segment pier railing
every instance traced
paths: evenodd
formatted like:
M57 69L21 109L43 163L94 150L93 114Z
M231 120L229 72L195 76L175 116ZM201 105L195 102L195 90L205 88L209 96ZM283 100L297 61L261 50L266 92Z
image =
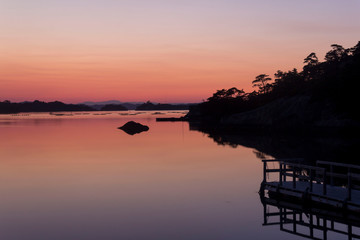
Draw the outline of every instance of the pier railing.
M308 190L311 194L314 189L314 184L322 184L322 195L326 196L327 192L328 186L340 186L347 189L347 200L352 201L352 189L360 189L360 166L349 164L321 161L317 161L316 166L301 164L302 159L267 159L263 161L263 183L267 183L267 178L269 174L278 173L278 180L279 186L283 186L284 182L292 181L292 188L295 190L298 182L304 182L308 183ZM278 163L278 168L269 168L268 163Z

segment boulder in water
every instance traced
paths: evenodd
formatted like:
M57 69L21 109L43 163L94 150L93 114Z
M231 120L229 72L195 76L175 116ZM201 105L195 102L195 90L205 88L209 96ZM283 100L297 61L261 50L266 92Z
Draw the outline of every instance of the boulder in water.
M140 133L144 131L148 131L149 129L149 127L133 121L129 121L121 127L117 128L123 130L125 132L130 135L132 135Z

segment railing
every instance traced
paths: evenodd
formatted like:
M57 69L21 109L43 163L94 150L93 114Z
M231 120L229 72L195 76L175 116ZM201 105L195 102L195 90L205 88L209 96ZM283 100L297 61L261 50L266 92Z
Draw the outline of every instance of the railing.
M314 183L322 185L322 194L326 197L328 186L335 186L335 180L344 184L342 187L346 187L347 191L347 200L351 201L352 197L352 189L360 189L360 174L354 172L360 172L360 166L348 164L321 161L317 161L317 166L312 166L298 163L302 161L299 159L271 159L269 160L263 160L263 183L267 183L267 175L271 173L279 173L279 185L282 186L284 182L288 182L287 177L291 178L292 184L292 188L295 189L299 181L308 183L308 189L311 194L313 190ZM268 162L279 162L279 168L268 169ZM336 172L333 170L343 168L347 171L343 172Z

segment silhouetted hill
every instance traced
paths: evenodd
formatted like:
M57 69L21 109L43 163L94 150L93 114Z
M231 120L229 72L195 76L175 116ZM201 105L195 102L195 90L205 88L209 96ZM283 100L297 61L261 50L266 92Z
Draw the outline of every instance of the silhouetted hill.
M128 109L122 105L120 104L108 104L106 105L101 108L101 111L127 111Z
M137 106L141 105L141 103L135 103L137 104L134 103L130 103L126 102L121 104L122 105L128 109L129 110L135 110Z
M105 105L121 105L125 107L129 110L135 110L137 106L138 106L144 103L142 102L123 102L116 100L108 100L110 101L95 102L89 101L81 103L79 104L84 104L96 109L100 111Z
M202 103L191 107L187 117L192 121L199 121L207 124L211 123L217 125L228 126L281 128L334 127L360 127L360 117L358 113L358 106L360 102L358 95L360 87L360 41L355 47L346 49L339 45L333 43L332 48L326 55L324 62L320 62L315 53L309 54L304 60L303 71L299 72L296 68L288 72L278 71L274 74L274 80L265 74L259 74L252 83L259 90L247 93L234 87L229 89L219 90Z
M7 101L0 102L0 113L5 114L11 113L28 112L48 112L69 111L95 111L95 109L90 107L86 105L70 104L66 104L58 101L50 102L46 103L41 101L35 100L34 102L30 102L14 103Z
M193 105L191 104L160 104L162 103L155 104L149 101L145 103L140 105L135 109L138 110L188 110L190 105Z
M106 101L98 102L88 101L80 103L78 104L89 105L87 106L97 105L101 105L116 104L122 104L122 102L117 100L108 100L110 101Z

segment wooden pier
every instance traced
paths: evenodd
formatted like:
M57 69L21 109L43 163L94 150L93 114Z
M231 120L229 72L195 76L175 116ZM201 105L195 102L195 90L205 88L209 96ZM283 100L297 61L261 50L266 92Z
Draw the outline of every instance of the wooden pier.
M302 164L301 159L284 159L278 160L272 159L270 160L263 160L263 181L261 185L260 193L263 198L266 194L269 198L277 198L289 200L292 202L299 202L305 205L312 206L317 206L328 209L330 208L340 210L343 212L352 212L360 215L360 166L348 164L320 161L314 166ZM276 180L269 181L268 177L275 174Z

